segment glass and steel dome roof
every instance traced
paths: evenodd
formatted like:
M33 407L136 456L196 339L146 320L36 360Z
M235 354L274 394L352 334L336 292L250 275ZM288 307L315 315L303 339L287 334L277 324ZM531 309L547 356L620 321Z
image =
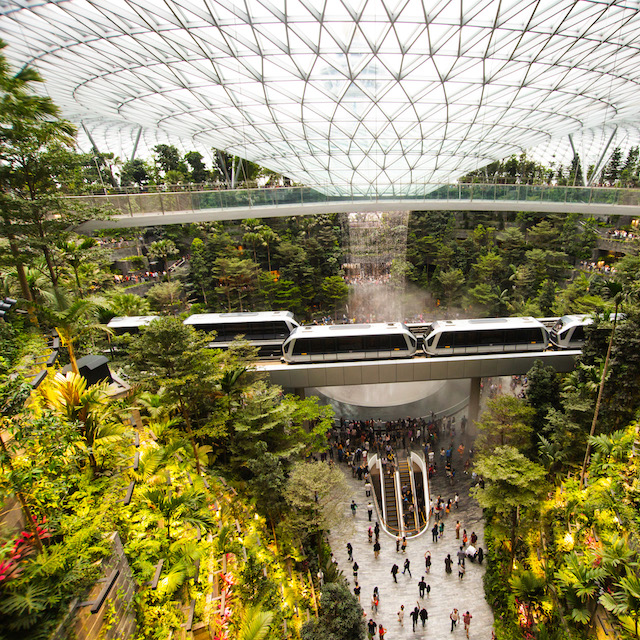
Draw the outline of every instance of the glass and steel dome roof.
M568 150L568 133L584 156L597 156L615 130L615 145L638 140L640 101L640 3L581 0L0 0L0 32L9 45L5 51L14 65L34 65L46 80L46 90L70 120L85 126L101 149L128 155L141 127L147 148L159 142L182 140L183 148L220 149L249 159L308 185L348 184L357 190L450 181L493 160L534 148Z

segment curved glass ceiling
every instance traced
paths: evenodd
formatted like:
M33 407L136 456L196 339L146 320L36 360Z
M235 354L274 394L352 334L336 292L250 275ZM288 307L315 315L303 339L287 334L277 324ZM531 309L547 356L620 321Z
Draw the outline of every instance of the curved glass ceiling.
M181 139L184 148L219 149L242 156L308 185L352 184L355 189L384 191L391 185L450 181L493 160L534 148L567 148L569 133L580 151L595 158L615 130L616 144L638 138L636 126L640 109L640 5L636 2L573 0L173 0L0 0L0 28L12 63L35 65L46 80L46 90L70 120L88 127L100 149L129 154L141 126L146 145Z

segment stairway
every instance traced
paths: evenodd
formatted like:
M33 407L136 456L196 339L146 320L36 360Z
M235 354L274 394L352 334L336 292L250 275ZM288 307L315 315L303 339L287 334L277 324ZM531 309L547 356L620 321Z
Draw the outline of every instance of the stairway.
M398 459L399 470L400 480L400 487L405 486L412 490L408 458L404 457ZM405 520L407 523L407 530L413 530L416 526L414 517L414 521ZM415 503L414 497L412 497L412 501ZM408 506L407 508L404 513L408 512Z

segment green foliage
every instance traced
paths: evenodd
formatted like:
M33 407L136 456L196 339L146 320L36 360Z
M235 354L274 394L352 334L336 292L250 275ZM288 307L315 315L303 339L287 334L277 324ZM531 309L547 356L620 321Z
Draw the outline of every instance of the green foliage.
M486 409L477 425L479 435L475 447L484 454L488 454L500 447L508 445L525 451L530 444L532 429L532 424L535 413L532 407L519 398L509 395L503 395L488 401Z
M331 583L323 587L320 602L319 618L309 621L303 625L301 635L302 640L364 640L366 631L362 610L358 601L345 584Z

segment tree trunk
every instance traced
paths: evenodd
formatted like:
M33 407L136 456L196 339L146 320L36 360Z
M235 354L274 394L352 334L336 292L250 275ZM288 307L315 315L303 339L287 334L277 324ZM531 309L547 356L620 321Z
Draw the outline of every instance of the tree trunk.
M511 536L511 559L509 567L509 574L511 574L515 557L516 536L518 516L518 509L514 508L512 511Z
M42 541L37 530L37 524L27 503L23 493L20 490L14 489L17 498L20 503L26 523L27 529L32 533L35 544L39 551L43 550ZM5 455L5 459L12 475L14 470L11 457L0 432L0 445Z
M22 294L25 299L29 302L33 302L33 300L26 276L24 265L21 259L20 254L15 236L10 233L7 236L14 261Z
M616 301L614 319L606 356L602 373L595 407L594 414L581 471L579 487L581 491L584 486L587 462L590 454L591 444L590 440L594 435L603 393L612 347L617 321L617 315L619 303L620 302Z
M187 429L187 431L192 448L194 456L196 468L196 472L198 476L201 476L201 469L198 454L197 444L195 438L193 434L189 411L182 399L180 401L180 407Z

